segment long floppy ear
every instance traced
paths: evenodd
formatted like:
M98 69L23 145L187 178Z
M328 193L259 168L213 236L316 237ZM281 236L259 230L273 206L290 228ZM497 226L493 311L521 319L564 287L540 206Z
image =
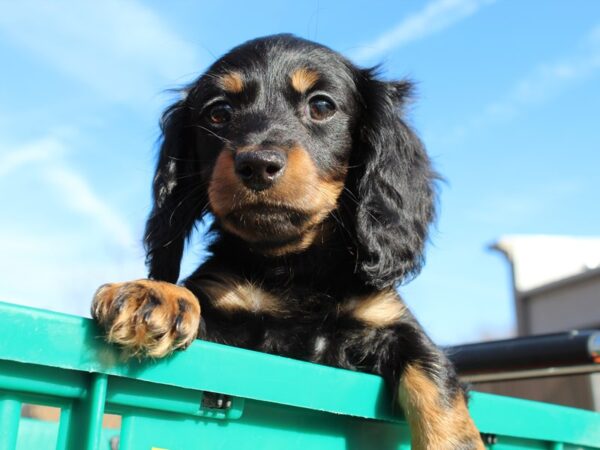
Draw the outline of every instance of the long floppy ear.
M360 126L359 144L357 149L360 171L356 184L358 203L356 214L356 230L359 248L359 269L368 283L378 288L387 287L418 274L423 262L423 253L429 226L435 215L435 185L436 174L432 171L429 159L421 142L415 134L401 118L402 106L413 87L408 81L384 82L376 78L374 69L361 71L359 87L364 109Z
M196 136L191 123L191 111L184 98L166 110L161 119L162 141L153 184L153 207L146 224L144 241L146 250L146 261L150 278L174 283L178 280L184 244L196 221L202 216L206 199L205 189L199 181L200 163L194 153L196 149Z

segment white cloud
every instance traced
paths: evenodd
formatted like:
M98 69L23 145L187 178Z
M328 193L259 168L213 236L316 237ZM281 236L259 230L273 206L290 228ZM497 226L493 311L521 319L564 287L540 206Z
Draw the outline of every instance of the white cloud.
M350 55L353 60L364 62L383 55L387 52L441 31L474 14L482 7L492 3L496 0L432 0L423 9L405 18L393 28L385 32L372 41L361 45L359 50Z
M517 113L524 106L543 102L559 93L570 84L579 80L587 78L600 68L600 47L584 54L565 60L539 66L530 74L516 83L505 99L489 105L486 109L486 114L492 116L503 116Z
M12 42L30 51L64 73L91 87L110 100L125 102L134 102L148 98L157 91L155 85L171 84L182 77L201 68L199 59L192 45L184 40L162 19L153 11L138 1L105 0L101 1L72 1L66 0L40 1L24 0L16 2L4 2L0 16L0 33L4 33Z
M6 144L0 145L0 177L9 176L15 171L23 170L36 164L48 184L57 189L58 193L56 197L64 206L93 219L117 245L128 251L136 247L138 243L133 237L129 224L105 201L98 195L85 177L70 167L64 157L68 151L68 146L63 139L54 134L41 138L12 149Z
M144 277L146 273L142 256L134 253L119 255L102 251L102 243L97 237L91 236L89 230L83 229L52 233L36 234L30 230L25 230L20 227L3 227L0 236L0 247L4 253L0 261L0 270L2 282L1 291L3 301L80 315L89 315L89 306L94 292L102 284L108 282L122 281Z
M134 249L137 242L133 237L129 226L111 206L98 196L85 178L81 175L65 165L53 165L45 169L44 176L52 185L58 189L61 198L66 206L93 219L120 245L126 250Z
M0 177L8 174L13 171L18 169L23 166L28 164L46 162L52 159L61 156L65 153L65 148L62 142L55 136L50 135L12 150L4 150L0 155ZM3 147L7 147L5 144Z
M66 156L73 144L60 133L55 133L17 147L0 144L0 192L5 209L0 224L0 247L3 256L0 260L1 295L5 300L28 305L77 314L87 314L93 292L102 283L143 277L145 273L142 244L133 235L130 225L111 204L102 198L85 176L70 166ZM37 184L35 195L10 189L15 181ZM21 213L13 214L10 206L15 204L28 212L24 219ZM51 204L50 209L43 207L42 202Z
M600 69L600 24L586 34L581 46L568 57L559 60L539 64L521 79L516 81L503 97L485 106L480 114L478 114L446 135L451 141L461 138L473 130L482 128L494 123L513 119L529 107L549 101L574 84L585 80L595 75Z
M544 214L558 209L570 199L586 191L586 185L582 181L566 179L562 180L554 179L550 183L533 186L526 189L514 190L507 188L488 195L481 199L474 209L465 212L466 218L482 225L506 226L530 222Z

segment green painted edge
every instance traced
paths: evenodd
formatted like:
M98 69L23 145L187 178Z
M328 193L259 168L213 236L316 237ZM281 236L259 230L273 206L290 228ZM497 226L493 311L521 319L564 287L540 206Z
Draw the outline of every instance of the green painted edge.
M380 377L339 369L198 340L184 352L178 352L168 358L155 361L123 361L115 347L105 343L95 323L90 319L0 302L0 359L87 372L101 373L191 389L211 391L247 398L373 419L399 421L400 416L392 414L391 397Z
M552 404L483 393L473 392L471 396L470 409L476 423L481 432L545 441L566 443L596 448L600 448L600 413Z
M117 350L103 342L99 331L90 319L0 302L0 359L85 372L94 372L191 389L218 392L240 397L372 419L399 421L399 417L391 414L391 401L381 378L372 375L348 371L202 341L195 342L189 349L159 361L122 361ZM600 414L566 407L482 393L473 393L470 408L480 430L487 433L553 442L561 442L600 449Z

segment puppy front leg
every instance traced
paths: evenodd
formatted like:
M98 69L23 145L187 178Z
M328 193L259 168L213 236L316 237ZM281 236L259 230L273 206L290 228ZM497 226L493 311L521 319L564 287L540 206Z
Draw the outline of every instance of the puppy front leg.
M412 438L412 448L416 450L481 450L485 448L479 433L469 414L465 392L457 377L452 365L443 353L431 341L394 291L386 291L351 300L343 309L355 321L359 321L358 328L350 328L341 346L341 355L354 355L348 362L348 368L368 370L384 377L393 388L410 426Z
M465 395L462 389L449 389L442 384L456 381L452 380L446 380L436 379L436 374L428 372L416 361L406 365L400 378L398 389L399 401L402 406L411 429L412 437L412 448L420 450L477 450L485 448L478 432L469 414L466 403Z
M399 333L400 347L394 350L400 358L393 362L399 369L396 382L399 403L402 407L411 428L412 440L412 448L419 450L481 450L485 448L479 433L468 411L466 394L456 375L454 368L447 358L430 340L413 317L406 311L400 323L395 328L395 333Z

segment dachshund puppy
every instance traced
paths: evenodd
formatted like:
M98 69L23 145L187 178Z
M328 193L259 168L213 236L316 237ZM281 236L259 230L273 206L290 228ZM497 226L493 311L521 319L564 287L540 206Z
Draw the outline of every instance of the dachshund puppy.
M337 53L321 45L288 35L278 35L249 41L220 58L199 79L183 90L183 98L166 110L162 120L163 139L153 187L154 204L145 233L149 279L101 286L95 296L91 313L105 330L107 340L124 348L128 353L158 358L187 346L196 338L383 376L392 388L410 423L414 449L484 449L483 444L466 407L466 396L448 359L429 339L396 292L395 286L415 275L421 267L428 228L434 217L436 177L422 144L401 116L412 87L407 81L381 81L373 69L360 69ZM176 285L185 241L197 222L209 214L212 218L210 256L181 286Z

